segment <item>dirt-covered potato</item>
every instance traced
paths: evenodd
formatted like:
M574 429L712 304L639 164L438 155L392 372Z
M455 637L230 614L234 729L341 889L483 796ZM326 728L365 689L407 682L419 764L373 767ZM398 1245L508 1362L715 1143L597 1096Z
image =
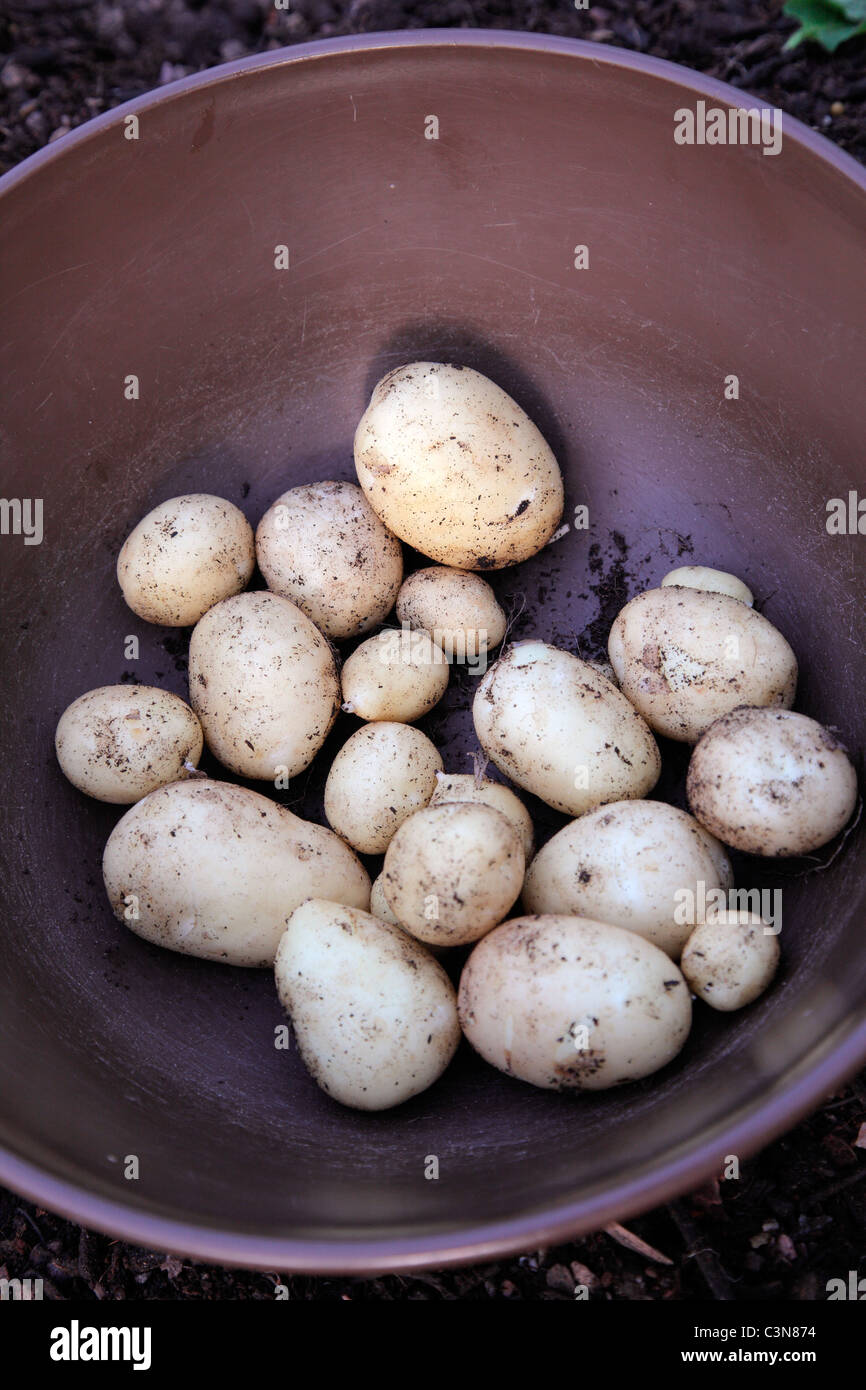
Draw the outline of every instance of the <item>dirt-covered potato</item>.
M473 703L473 715L477 736L486 755L513 781L557 809L575 817L604 802L646 796L658 779L661 767L659 752L648 726L623 695L603 675L572 654L534 639L513 644L492 666L481 681Z
M117 804L131 804L162 785L187 777L197 764L203 748L202 730L196 715L180 697L158 688L139 685L116 685L96 688L77 698L63 713L56 728L55 745L58 761L65 775L79 790L96 799Z
M523 803L511 788L485 777L472 774L451 774L443 772L437 774L436 788L429 804L433 806L451 802L468 802L486 804L501 812L513 825L522 841L526 863L530 862L534 848L534 829L530 815Z
M327 736L340 707L340 685L332 649L312 621L289 599L267 592L249 592L224 601L208 611L192 632L189 653L190 701L201 722L208 747L223 764L241 775L262 780L290 778L308 767Z
M458 998L460 1022L467 1039L486 1061L504 1072L542 1088L557 1090L604 1089L647 1076L669 1063L680 1051L691 1027L690 993L678 968L665 953L635 933L587 919L563 915L521 916L497 927L475 946L462 973Z
M306 897L326 897L366 911L369 904L370 878L352 851L329 829L304 821L264 796L239 786L205 779L176 782L152 792L128 811L117 824L104 850L103 871L106 890L116 917L145 940L178 952L239 966L262 967L270 965L291 913Z
M682 566L666 574L661 581L661 587L674 586L692 588L729 595L751 606L754 602L754 597L750 589L736 575L705 566Z
M413 812L427 805L435 789L437 771L442 770L442 759L432 742L420 731L409 725L391 722L376 722L363 727L350 736L333 761L325 786L324 805L326 818L334 830L360 853L383 854L399 826Z
M766 856L804 855L824 845L842 830L855 809L858 797L857 776L844 747L834 734L811 718L791 711L763 708L739 708L713 723L692 752L687 779L687 794L690 807L697 819L719 840L748 853Z
M512 823L500 812L480 803L446 803L418 811L403 822L388 845L382 875L384 896L399 923L420 940L443 947L476 941L504 919L520 893L525 864L522 842Z
M318 1085L340 1104L368 1111L389 1109L426 1089L445 1071L460 1041L454 988L441 966L403 930L362 911L352 911L335 902L312 899L293 912L276 954L275 973L280 1000L289 1014L302 1059Z
M400 622L428 632L451 660L459 662L474 661L499 645L505 636L506 618L489 584L474 572L442 566L434 566L416 571L405 580L397 596L396 609Z
M343 709L367 721L413 722L425 715L443 697L449 681L449 666L444 654L426 632L406 630L387 629L361 643L345 661L341 675L344 700Z
M540 432L519 406L497 385L471 368L431 362L417 362L392 370L378 383L355 434L354 449L358 479L373 509L397 536L441 564L472 570L495 569L525 561L548 542L559 524L563 506L563 485L556 459Z
M677 960L690 935L704 894L733 887L733 872L726 851L693 817L663 802L644 800L627 800L598 807L567 825L542 847L528 871L521 896L525 911L536 914L566 914L599 920L636 932Z
M609 637L608 652L623 693L656 732L678 741L695 742L714 720L741 704L790 708L796 692L797 661L787 641L767 619L736 597L703 589L684 587L665 587L644 592L626 604L614 621Z
M270 589L294 601L331 640L340 640L367 632L383 621L392 608L402 580L402 549L399 541L382 523L356 484L340 480L295 487L282 494L263 516L256 531L256 553L260 569Z
M117 562L117 578L129 608L146 621L164 626L179 627L194 625L213 605L245 589L256 563L253 530L241 511L227 500L207 494L194 494L168 499L142 518L123 544Z
M693 931L683 952L681 966L684 977L695 994L716 1010L727 1012L742 1008L755 1000L770 984L778 967L780 956L778 937L768 929L760 916L744 911L720 911Z
M381 872L372 883L370 897L370 913L380 920L393 925L400 925L387 902L384 894L383 877Z

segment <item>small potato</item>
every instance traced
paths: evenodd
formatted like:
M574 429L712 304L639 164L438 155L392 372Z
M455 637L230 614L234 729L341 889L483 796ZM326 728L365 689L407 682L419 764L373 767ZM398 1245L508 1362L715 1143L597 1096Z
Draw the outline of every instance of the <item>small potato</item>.
M472 709L477 736L487 757L513 781L557 809L575 817L604 802L645 796L657 782L661 767L658 749L646 723L608 679L577 657L538 640L515 643L492 666L479 685Z
M440 566L417 570L404 581L396 600L397 615L402 623L428 632L450 660L472 663L500 644L506 632L506 618L490 586L478 575L469 571Z
M429 712L444 695L449 679L449 667L445 655L426 633L407 630L387 629L363 642L345 661L342 672L343 710L368 721L413 722Z
M174 627L193 626L213 605L245 589L256 563L253 530L241 511L230 502L208 494L192 494L169 499L147 514L132 531L119 552L116 575L128 606L140 617L151 623Z
M613 668L609 661L601 659L593 659L587 661L587 665L610 681L615 688L619 689L619 683Z
M388 528L423 554L444 565L471 570L496 569L528 559L548 542L559 524L563 505L563 485L556 459L536 426L513 400L488 378L467 367L420 361L392 370L378 383L355 434L354 449L358 478L369 502Z
M685 978L693 992L713 1008L725 1012L742 1008L755 1000L769 985L777 971L780 955L778 937L768 929L760 916L742 911L720 911L693 931L683 952L681 966Z
M294 601L330 639L337 641L364 633L383 621L392 608L403 577L402 550L399 540L385 527L355 483L337 481L295 487L282 494L261 519L256 532L256 552L259 566L269 589Z
M443 1073L461 1040L454 989L441 966L401 928L340 904L314 898L294 910L274 961L279 998L290 1016L302 1059L315 1081L327 1094L343 1105L366 1111L391 1109L428 1088Z
M750 589L735 575L705 566L682 566L666 574L661 581L661 587L673 586L693 588L706 591L726 594L751 606L754 602L754 597Z
M526 911L535 914L554 913L586 917L634 931L677 960L692 931L698 903L712 890L727 891L733 884L732 866L722 846L689 815L665 803L646 800L627 800L595 808L559 831L539 852L527 873L521 898Z
M372 884L370 898L370 913L381 921L395 925L400 925L387 902L384 894L383 877L381 872Z
M238 966L263 967L271 964L291 913L305 898L322 896L367 910L371 884L365 869L347 846L327 828L304 821L264 796L239 786L205 779L176 782L147 795L123 816L108 839L103 858L104 883L115 916L143 939L177 952Z
M376 722L357 730L345 743L333 761L325 786L324 807L327 821L340 836L361 853L384 854L399 825L415 811L427 805L435 789L437 771L442 770L442 759L432 742L417 729L402 723Z
M308 767L327 736L340 707L340 684L331 647L310 619L288 598L265 592L251 592L228 599L212 608L196 625L189 644L189 699L201 722L208 747L224 765L243 776L264 780L293 776Z
M485 936L473 950L461 976L458 1000L460 1022L467 1039L486 1061L506 1073L542 1088L556 1090L601 1090L648 1076L670 1062L681 1050L691 1025L691 1001L683 976L664 952L633 932L587 919L561 915L522 916L504 923Z
M777 857L807 854L823 846L842 830L855 809L858 797L857 776L841 742L818 722L798 713L764 708L739 708L713 723L692 752L687 779L687 797L694 816L719 840L749 854Z
M695 742L714 720L740 704L789 708L795 697L797 674L797 661L787 641L768 620L735 597L702 589L683 587L665 587L644 592L626 604L613 623L609 638L609 656L624 694L655 731L677 741Z
M420 810L402 823L387 848L382 876L384 896L400 924L420 940L444 947L476 941L504 918L520 893L525 864L521 839L509 820L490 806L465 802L444 804Z
M117 804L131 804L162 785L187 777L200 758L203 745L202 730L196 715L180 697L157 688L140 685L116 685L96 688L79 697L62 713L55 736L56 756L65 775L79 790L99 800Z
M531 860L534 848L534 828L529 812L511 788L482 776L478 777L472 774L450 774L442 772L437 774L437 785L429 806L453 802L466 802L486 804L503 814L513 825L519 836L523 845L526 864Z

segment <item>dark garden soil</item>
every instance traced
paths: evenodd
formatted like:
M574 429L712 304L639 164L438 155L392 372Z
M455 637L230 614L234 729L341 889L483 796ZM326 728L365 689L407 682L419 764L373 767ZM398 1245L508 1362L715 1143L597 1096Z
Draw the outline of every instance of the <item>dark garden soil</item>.
M0 1190L0 1277L42 1277L45 1297L53 1299L272 1299L277 1280L288 1284L292 1298L362 1300L573 1299L575 1283L586 1284L595 1300L726 1299L824 1299L827 1280L866 1270L866 1074L744 1168L740 1181L715 1184L608 1233L603 1231L570 1245L468 1269L372 1279L293 1278L278 1270L253 1273L202 1266L89 1233ZM866 41L849 43L831 56L812 46L782 52L795 23L781 15L781 4L749 0L614 0L580 11L568 0L442 0L350 0L293 0L288 12L260 0L4 0L0 4L0 167L9 168L67 129L150 88L222 61L317 37L390 29L459 26L549 32L640 50L711 74L779 106L866 161Z

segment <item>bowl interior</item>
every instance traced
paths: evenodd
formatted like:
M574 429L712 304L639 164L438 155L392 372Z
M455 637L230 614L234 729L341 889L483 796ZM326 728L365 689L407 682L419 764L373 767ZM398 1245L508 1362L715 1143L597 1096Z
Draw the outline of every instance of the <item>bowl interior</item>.
M298 49L206 76L138 104L138 139L115 113L6 180L0 241L4 307L4 497L44 499L43 543L3 535L5 747L1 809L5 896L0 1021L0 1144L39 1172L38 1195L93 1222L168 1244L152 1220L186 1223L174 1243L194 1252L254 1262L269 1245L296 1267L325 1268L479 1252L482 1240L527 1243L558 1215L576 1229L658 1197L725 1157L735 1131L745 1149L764 1139L817 1067L844 1052L866 993L862 930L864 835L852 833L834 862L739 863L740 884L783 888L783 972L770 994L728 1018L702 1010L683 1056L654 1079L613 1093L567 1097L536 1091L493 1072L465 1047L441 1083L395 1112L362 1116L332 1104L273 1036L282 1018L270 975L209 965L150 948L115 923L102 893L101 848L120 812L80 797L54 764L53 730L61 709L87 688L133 678L185 693L186 634L147 626L126 609L113 576L117 550L132 525L160 499L186 491L214 491L241 505L254 524L279 491L302 481L353 477L352 434L374 383L387 369L417 357L462 362L490 374L532 415L554 446L567 482L567 521L585 503L590 516L523 567L491 576L519 636L537 635L585 655L598 652L620 603L679 563L704 562L741 574L801 658L797 708L837 728L854 751L866 744L863 540L826 532L826 501L865 487L866 398L861 384L864 190L810 138L788 133L777 157L756 146L681 146L673 139L675 110L731 92L675 69L552 40L433 35ZM464 672L424 723L454 771L471 769L473 679ZM322 760L282 798L299 812L321 819ZM667 746L662 794L681 800L684 750ZM356 725L343 716L328 746L333 753ZM536 803L543 835L565 822ZM125 378L139 378L140 399L125 399ZM125 1178L127 1156L139 1157L139 1179ZM277 247L289 247L289 269L275 269ZM577 246L588 247L589 268L574 268ZM127 636L139 637L139 659L126 658ZM739 399L725 399L730 375L739 377Z

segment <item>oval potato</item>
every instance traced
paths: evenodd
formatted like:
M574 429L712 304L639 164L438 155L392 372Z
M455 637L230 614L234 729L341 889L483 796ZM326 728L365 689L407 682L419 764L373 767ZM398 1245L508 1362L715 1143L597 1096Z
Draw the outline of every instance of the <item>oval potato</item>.
M685 978L695 994L714 1009L725 1012L742 1008L755 1000L768 987L776 973L780 958L778 936L769 931L761 916L745 911L721 911L695 928L683 952L681 966Z
M65 776L82 792L97 799L116 804L131 804L162 785L187 777L201 756L203 745L202 729L195 714L180 697L167 691L142 685L111 685L85 692L68 706L58 722L55 738L56 755Z
M505 636L507 621L490 585L476 573L444 566L434 566L416 571L404 581L397 596L396 611L400 622L428 632L450 660L472 663L500 644Z
M478 777L473 774L451 774L442 772L437 774L436 788L430 801L429 806L452 802L468 802L485 804L500 812L512 823L522 841L526 863L531 860L534 848L534 829L531 817L523 803L511 788L485 777Z
M407 630L387 629L361 643L345 661L341 675L345 711L368 721L414 722L430 711L444 694L449 682L449 665L443 652L426 632Z
M360 853L383 854L399 826L413 812L427 805L436 786L436 772L442 769L442 759L434 745L423 733L409 725L390 722L375 722L359 729L347 740L334 759L325 785L324 804L326 818L334 830Z
M704 566L681 566L667 573L661 581L661 587L676 586L693 588L726 594L753 607L754 597L750 589L736 575Z

